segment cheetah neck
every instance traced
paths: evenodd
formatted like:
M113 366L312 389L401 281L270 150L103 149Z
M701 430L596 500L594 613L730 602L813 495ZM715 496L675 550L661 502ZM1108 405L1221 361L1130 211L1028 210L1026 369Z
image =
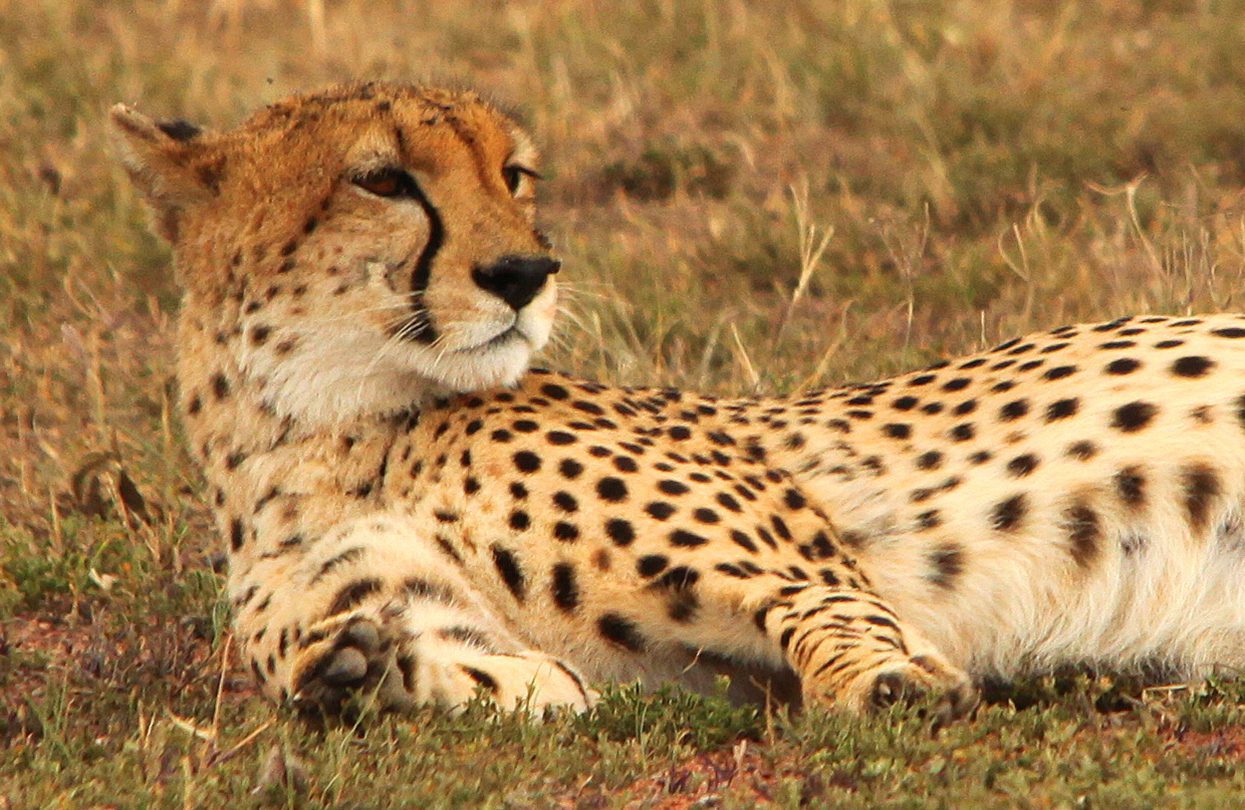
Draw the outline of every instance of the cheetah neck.
M257 561L300 538L307 539L346 519L375 510L390 445L418 413L417 407L322 422L304 421L278 412L268 400L268 389L239 365L235 348L242 335L211 327L185 314L181 323L179 367L184 417L193 450L202 465L212 492L216 520L230 552L231 571L245 572Z

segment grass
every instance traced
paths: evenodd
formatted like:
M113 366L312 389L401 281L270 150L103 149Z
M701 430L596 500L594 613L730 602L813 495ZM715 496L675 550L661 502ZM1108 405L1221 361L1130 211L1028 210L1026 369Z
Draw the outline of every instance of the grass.
M215 542L174 414L171 327L178 300L166 249L148 233L138 201L108 153L102 122L107 105L123 99L154 113L221 125L293 90L356 76L468 81L518 105L546 153L543 220L561 248L573 294L549 364L615 382L774 392L885 374L1033 329L1133 312L1179 313L1239 308L1245 263L1245 2L1053 3L779 2L760 5L728 0L476 3L251 0L69 3L0 1L0 807L213 806L750 807L767 800L783 806L1225 806L1245 789L1245 687L1232 683L1154 690L1086 674L1046 678L1000 693L975 718L932 737L912 712L870 718L767 715L715 699L614 689L593 715L532 725L474 708L458 719L429 713L319 730L259 701L233 663Z

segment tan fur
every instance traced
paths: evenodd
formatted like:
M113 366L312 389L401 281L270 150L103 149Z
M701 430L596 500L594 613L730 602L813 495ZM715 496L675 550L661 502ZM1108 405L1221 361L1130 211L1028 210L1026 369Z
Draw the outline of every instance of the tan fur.
M700 686L723 670L740 686L782 692L794 682L805 700L855 709L930 690L943 696L943 717L973 705L969 676L1012 675L1074 662L1127 668L1161 664L1192 675L1243 663L1245 543L1241 504L1245 489L1245 319L1143 317L1058 329L894 379L786 398L722 400L674 391L612 388L526 366L547 338L557 299L552 277L517 311L477 283L479 269L515 255L547 260L547 242L534 230L531 179L509 191L507 165L535 169L533 148L515 123L472 94L367 83L274 104L232 131L177 138L122 106L113 113L123 158L171 241L186 294L180 328L182 402L194 451L206 469L219 527L231 551L229 589L248 662L269 694L332 708L357 689L396 707L432 702L459 708L480 689L501 706L589 706L587 682L635 679ZM358 182L376 167L400 167L423 197L377 197ZM412 274L425 260L426 286Z

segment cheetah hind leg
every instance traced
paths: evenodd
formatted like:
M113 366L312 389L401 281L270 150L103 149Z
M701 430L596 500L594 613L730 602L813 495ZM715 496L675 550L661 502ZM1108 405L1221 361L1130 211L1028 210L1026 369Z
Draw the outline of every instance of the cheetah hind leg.
M902 626L892 611L875 594L812 585L789 597L789 604L766 611L766 628L777 635L793 668L799 673L805 705L821 705L864 713L899 703L924 705L935 729L968 714L978 703L978 694L967 674L950 663L912 628Z
M562 708L577 712L586 711L598 697L570 665L536 650L495 651L487 631L464 624L461 617L447 628L413 627L406 618L416 612L391 604L378 611L358 611L331 617L312 629L294 661L292 684L295 705L305 711L332 714L350 713L359 707L401 711L424 705L435 705L457 713L479 695L503 710L522 709L540 716L547 709Z

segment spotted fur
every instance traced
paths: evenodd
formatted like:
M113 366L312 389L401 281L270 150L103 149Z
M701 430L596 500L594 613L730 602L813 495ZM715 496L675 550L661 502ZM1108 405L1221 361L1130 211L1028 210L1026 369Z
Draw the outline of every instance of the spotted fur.
M1159 663L1191 675L1242 666L1245 463L1245 317L1136 317L1058 328L891 379L775 398L717 399L675 390L619 388L527 366L548 335L556 304L555 263L533 221L534 149L511 120L473 94L366 83L278 102L227 133L156 123L123 106L112 112L122 157L173 246L185 295L179 338L183 412L192 448L208 475L218 524L230 552L229 591L247 662L269 695L333 708L359 689L396 708L431 702L457 708L478 693L503 706L590 706L592 682L630 680L698 686L727 671L739 686L857 710L929 690L941 694L947 717L972 706L971 678L1025 673L1072 662L1125 668Z

